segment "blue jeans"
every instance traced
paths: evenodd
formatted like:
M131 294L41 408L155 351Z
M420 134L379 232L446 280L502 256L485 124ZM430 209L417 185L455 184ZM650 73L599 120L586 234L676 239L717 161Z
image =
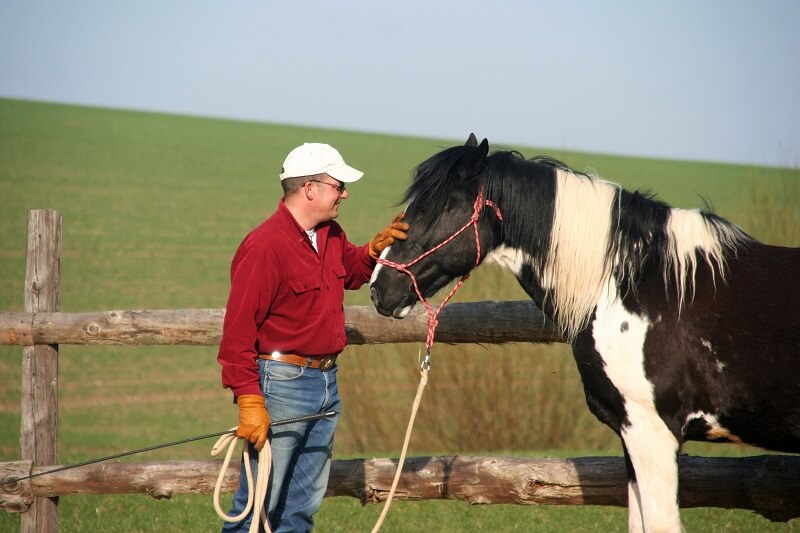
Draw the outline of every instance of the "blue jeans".
M283 425L270 429L269 436L272 452L271 478L267 498L268 519L273 532L308 532L313 528L313 516L320 508L327 486L330 469L335 429L339 418L338 414L334 417L308 422ZM336 378L337 366L326 372L274 361L258 360L261 387L271 419L275 421L333 410L340 413L340 402ZM242 467L240 478L240 485L234 496L230 516L242 513L247 501L246 478ZM252 511L242 522L224 524L222 532L247 532L253 517ZM255 479L257 467L257 452L249 442L252 471Z

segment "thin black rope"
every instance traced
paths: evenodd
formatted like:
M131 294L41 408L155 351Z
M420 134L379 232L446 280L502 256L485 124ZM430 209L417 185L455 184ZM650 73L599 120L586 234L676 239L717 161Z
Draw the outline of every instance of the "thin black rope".
M33 474L27 476L4 481L3 485L22 481L54 473L123 457L196 441L214 437L218 437L226 434L235 433L235 429L197 436L129 451L91 460L60 467L50 470ZM270 423L271 427L284 425L292 423L311 421L334 416L339 413L335 411L328 411L326 412L291 418Z

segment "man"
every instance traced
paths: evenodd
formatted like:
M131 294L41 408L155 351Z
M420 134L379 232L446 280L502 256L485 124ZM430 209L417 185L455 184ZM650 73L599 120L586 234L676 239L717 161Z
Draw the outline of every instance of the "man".
M250 446L260 451L269 437L272 451L271 481L265 505L272 531L310 531L326 490L340 403L336 377L336 358L346 345L343 305L344 289L356 289L369 280L378 255L396 239L405 239L408 226L400 215L365 246L354 246L336 222L342 200L350 197L345 185L359 180L364 174L346 164L337 150L326 144L306 143L289 152L280 175L284 195L273 215L247 235L236 252L231 265L231 286L217 361L221 364L223 386L231 389L239 409L238 437L249 440ZM310 422L285 425L270 430L270 419L279 420L334 410L337 416ZM246 480L242 469L240 486L234 497L231 515L239 515L247 503ZM222 531L248 531L253 513L241 522L225 524ZM258 454L252 452L253 464Z

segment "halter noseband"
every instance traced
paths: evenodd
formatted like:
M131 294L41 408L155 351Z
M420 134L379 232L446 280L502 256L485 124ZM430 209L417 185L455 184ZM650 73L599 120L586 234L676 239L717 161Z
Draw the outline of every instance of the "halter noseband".
M478 226L478 221L484 206L493 208L498 219L502 222L502 213L493 201L484 198L482 186L474 203L472 215L466 224L449 237L439 244L410 261L402 264L381 258L377 259L378 263L395 269L400 272L407 274L411 279L419 301L423 304L428 314L428 331L425 344L427 353L423 366L429 367L429 361L430 349L434 342L435 330L438 324L438 315L456 292L469 277L472 270L479 265L481 257L481 250ZM463 275L450 292L435 311L421 293L416 278L409 268L428 256L447 245L467 230L471 226L473 226L476 244L476 260L470 271Z

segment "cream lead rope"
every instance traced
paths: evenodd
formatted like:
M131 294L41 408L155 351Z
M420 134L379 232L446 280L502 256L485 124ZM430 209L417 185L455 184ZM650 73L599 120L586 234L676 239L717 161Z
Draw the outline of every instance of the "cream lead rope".
M376 533L380 528L388 511L397 487L405 459L412 429L423 391L426 385L430 368L430 350L434 343L434 338L440 312L468 278L471 271L461 277L435 311L421 292L416 278L409 268L449 243L472 226L474 232L476 251L476 257L473 269L480 264L481 256L481 246L478 225L483 207L489 207L493 209L496 217L501 222L503 218L500 209L494 202L485 198L482 185L473 204L473 214L465 224L447 239L408 262L403 264L394 262L383 256L376 261L380 264L394 269L409 276L411 280L418 299L424 306L428 315L428 331L425 343L427 353L421 367L421 378L408 426L403 447L394 479L382 513L371 533Z
M219 438L211 450L211 455L216 456L227 446L227 452L216 483L213 496L214 507L218 516L226 522L238 522L244 519L253 509L253 518L249 529L249 533L258 533L260 519L267 533L271 533L264 505L268 487L272 459L270 444L267 440L259 454L255 490L253 490L253 478L250 463L250 455L248 443L243 440L243 462L247 481L248 493L248 500L244 510L238 516L230 516L220 508L219 498L222 482L234 452L238 438L235 433L238 426L231 429L232 433L227 433Z
M410 419L407 428L403 446L396 471L389 494L384 505L381 515L372 530L372 533L377 533L381 527L384 520L387 515L395 493L402 471L410 440L412 430L415 419L421 400L423 392L428 380L429 362L427 355L421 369L421 377L416 396L412 408Z

